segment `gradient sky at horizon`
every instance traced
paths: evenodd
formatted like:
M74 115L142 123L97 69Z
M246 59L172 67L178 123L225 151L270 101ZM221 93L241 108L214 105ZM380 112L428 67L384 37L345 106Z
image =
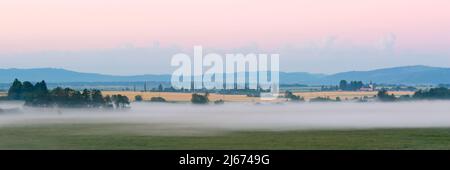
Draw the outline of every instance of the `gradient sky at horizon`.
M175 52L192 51L192 45L202 45L210 51L245 52L272 52L281 54L281 69L285 71L305 71L325 73L353 70L364 70L383 67L419 64L450 67L450 1L446 0L260 0L192 0L188 1L176 0L123 0L42 0L38 1L22 0L1 0L0 5L0 68L60 67L80 71L120 74L167 73L174 69L170 67L170 58ZM109 66L98 65L106 60L111 60ZM112 67L119 64L126 69L118 70Z

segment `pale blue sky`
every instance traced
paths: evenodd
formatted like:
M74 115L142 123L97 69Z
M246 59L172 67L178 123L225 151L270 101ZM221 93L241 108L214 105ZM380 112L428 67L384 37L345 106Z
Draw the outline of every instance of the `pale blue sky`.
M192 53L193 45L202 45L206 51L238 53L279 53L281 71L303 71L319 73L333 73L352 70L366 70L386 67L410 65L424 65L450 67L450 1L446 0L266 0L154 0L150 1L146 0L43 0L39 1L19 0L0 0L0 68L21 68L54 67L86 72L127 75L132 74L169 73L175 69L169 65L172 54L183 52Z
M449 51L445 51L435 50L431 51L412 49L407 49L399 50L395 48L395 40L389 40L386 42L380 41L369 46L354 44L347 42L340 42L339 38L325 38L324 40L315 42L312 41L298 45L287 45L269 50L263 50L255 44L240 48L226 49L211 48L204 46L204 55L209 52L214 52L224 55L228 53L280 53L280 71L295 72L332 73L345 71L362 70L369 70L379 68L412 65L424 65L444 67L450 67L450 56ZM103 49L96 49L73 51L54 51L27 53L0 54L1 59L0 68L29 68L46 67L63 68L78 71L122 75L171 73L175 68L170 66L171 56L180 52L184 52L192 56L193 48L181 48L176 46L166 47L161 47L156 42L146 47L137 47L130 44L115 48Z

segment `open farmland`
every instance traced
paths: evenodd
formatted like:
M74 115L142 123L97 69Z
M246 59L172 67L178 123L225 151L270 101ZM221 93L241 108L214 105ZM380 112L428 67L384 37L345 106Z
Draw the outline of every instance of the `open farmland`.
M162 97L166 99L167 101L178 102L187 102L191 100L192 93L187 93L165 92L144 92L122 91L103 91L105 92L101 92L105 95L110 95L119 94L127 96L130 100L134 100L135 96L140 95L142 96L144 100L149 100L153 97ZM221 99L225 101L246 102L250 102L259 101L259 98L255 97L248 97L245 95L224 95L211 93L209 97L210 101L220 100Z
M178 102L186 102L190 101L191 97L191 93L164 92L144 92L122 91L103 91L102 93L105 95L110 95L119 94L127 96L130 100L134 100L135 96L140 95L142 96L144 100L150 100L151 97L164 97L167 101ZM378 93L376 91L372 92L358 92L340 91L335 92L297 92L293 94L305 97L306 101L307 100L318 97L329 97L333 99L339 97L344 100L347 99L352 99L356 97L362 97L366 96L368 97L372 97ZM248 97L245 95L225 95L210 93L209 99L212 101L220 100L221 99L228 102L257 102L261 99L257 97ZM415 92L400 91L388 92L397 96L404 95L411 95ZM278 101L282 101L285 99L280 99Z
M105 95L110 95L119 94L127 96L131 101L134 101L135 96L140 95L142 96L144 100L149 100L153 97L164 97L167 101L176 102L189 102L191 98L191 93L164 92L145 92L123 91L101 91ZM356 97L360 98L365 96L372 97L378 93L376 91L372 92L368 92L356 91L355 92L349 91L334 91L332 92L295 92L294 94L304 97L307 100L318 97L329 97L333 99L339 97L343 100L348 99L352 99ZM209 97L210 101L223 100L229 102L257 102L262 101L257 97L248 97L245 95L226 95L211 93ZM398 96L405 95L411 95L415 92L405 91L393 91L388 93ZM0 92L0 96L6 96L8 92ZM284 99L276 100L277 101L284 101Z

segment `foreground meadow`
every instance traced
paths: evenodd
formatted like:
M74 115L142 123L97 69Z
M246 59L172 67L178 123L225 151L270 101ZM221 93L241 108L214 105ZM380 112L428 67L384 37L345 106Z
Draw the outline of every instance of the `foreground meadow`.
M56 125L34 126L0 128L0 149L260 149L264 150L279 149L450 149L450 128L430 128L394 129L338 130L276 131L240 131L220 133L216 133L212 135L188 135L184 136L172 135L154 135L126 132L122 128L129 128L137 125L101 124L66 124L64 125Z
M352 103L348 102L332 103L271 103L263 104L241 103L226 103L222 105L196 105L185 103L133 103L130 109L122 110L42 108L23 107L20 112L0 114L0 149L450 149L450 105L449 101L422 101L415 102L381 103L376 102L368 103ZM19 107L21 103L0 103L0 107L5 108Z

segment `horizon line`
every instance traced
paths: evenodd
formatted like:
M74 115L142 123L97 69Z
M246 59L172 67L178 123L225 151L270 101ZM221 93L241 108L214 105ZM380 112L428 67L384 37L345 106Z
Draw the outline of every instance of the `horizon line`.
M171 73L159 73L155 74L151 73L138 74L122 75L103 73L93 72L88 72L76 70L68 69L60 67L39 67L27 68L12 67L8 68L0 68L0 70L14 70L14 69L19 70L23 70L44 69L49 69L62 70L74 72L78 73L95 74L103 75L108 76L124 76L122 77L131 76L138 76L153 75L157 75L161 76L166 75L171 75ZM400 66L381 67L364 70L351 70L332 73L319 73L304 71L278 71L281 73L304 73L313 74L332 75L341 73L352 72L357 72L374 71L384 69L398 68L411 67L428 67L435 68L450 69L450 67L431 66L429 65L402 65Z

